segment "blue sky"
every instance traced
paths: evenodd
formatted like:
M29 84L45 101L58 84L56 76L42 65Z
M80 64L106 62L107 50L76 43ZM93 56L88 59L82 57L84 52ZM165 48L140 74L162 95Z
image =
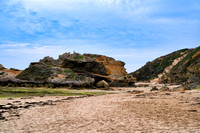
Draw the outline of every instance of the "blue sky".
M121 0L0 0L0 64L2 64L8 68L12 67L22 69L28 67L30 62L37 61L45 56L51 56L57 59L60 54L67 52L72 52L101 54L113 57L118 60L123 60L126 64L126 68L128 72L134 71L142 66L148 61L150 61L158 57L183 48L193 48L200 45L200 0Z

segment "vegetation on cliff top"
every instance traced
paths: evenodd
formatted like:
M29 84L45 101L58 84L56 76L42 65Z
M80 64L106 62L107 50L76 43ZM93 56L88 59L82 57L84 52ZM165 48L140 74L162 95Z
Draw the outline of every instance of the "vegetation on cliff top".
M176 81L180 82L184 82L187 81L188 77L189 76L193 75L199 77L200 77L200 54L195 54L198 53L200 50L200 46L194 49L190 49L186 57L182 59L179 63L172 68L169 74L170 79L172 82Z
M147 81L154 78L157 78L158 74L162 73L166 67L167 67L172 64L174 60L182 56L183 54L184 53L188 51L188 49L181 49L183 50L176 51L172 53L165 56L160 57L156 59L151 62L147 62L143 67L132 73L131 74L135 77L136 77L138 81Z
M188 78L192 76L196 76L200 78L200 47L196 47L198 48L190 49L183 49L161 57L156 59L151 62L146 63L143 67L132 73L131 74L135 77L136 77L138 81L148 81L152 79L157 78L159 74L163 73L166 67L170 66L174 61L175 60L182 56L184 57L177 63L177 64L173 66L165 76L161 78L161 82L167 83L165 82L175 83L179 83L186 82ZM186 55L185 57L182 55Z
M49 78L50 77L51 77L52 72L50 67L48 65L42 64L39 64L35 65L31 65L26 69L20 73L20 74L15 77L22 80L37 81L43 81Z

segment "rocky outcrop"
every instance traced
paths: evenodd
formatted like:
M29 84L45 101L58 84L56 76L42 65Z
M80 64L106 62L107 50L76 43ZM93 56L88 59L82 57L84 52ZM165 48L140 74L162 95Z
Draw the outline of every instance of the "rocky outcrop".
M17 69L11 69L13 68L9 69L2 67L2 69L0 71L0 81L5 80L10 80L15 78L15 76L19 74L20 72L21 74L21 71Z
M108 75L106 76L113 75L119 75L123 76L127 75L126 71L124 67L125 63L120 61L116 61L115 59L101 55L91 54L83 54L83 55L76 53L73 54L67 53L64 54L59 56L59 58L57 61L61 68L69 68L73 70L74 72L83 73L92 73L102 75Z
M5 69L3 65L1 63L0 65L0 70L1 70Z
M46 64L42 62L33 62L35 63L31 63L29 67L23 71L23 72L16 76L17 79L23 80L29 82L33 83L40 84L46 84L48 87L50 84L50 87L58 87L62 86L71 87L73 86L80 87L92 86L95 80L89 77L85 77L81 75L77 74L75 74L72 70L68 68L64 68L56 67L49 65L48 63Z
M78 53L72 53L74 54L67 53L62 54L64 55L60 55L58 59L56 60L48 56L43 59L40 60L40 62L50 66L58 67L63 68L69 68L75 72L80 73L88 73L103 75L105 76L116 75L124 76L127 75L126 71L124 67L125 63L121 61L116 61L115 59L101 55L91 54L84 54L82 55Z
M0 70L0 86L9 86L9 85L13 86L13 84L17 83L21 83L22 81L18 79L16 79L16 75L17 75L22 72L19 70L8 69L4 68L5 69Z
M199 86L200 86L200 78L195 76L191 76L187 81L185 84L185 88L188 89L193 89Z
M58 61L53 59L52 57L47 56L45 57L38 62L40 62L50 66L59 66L59 62Z
M85 54L83 55L90 58L94 58L96 62L100 63L98 64L103 64L103 65L106 70L106 74L109 75L119 75L123 76L127 75L125 68L124 69L125 63L121 61L117 61L114 59L113 58L100 55Z
M108 72L103 63L99 62L96 61L94 57L92 58L88 58L82 55L76 54L72 57L74 58L69 58L70 56L69 57L65 55L59 56L63 58L60 59L61 67L64 68L69 68L73 70L74 72L83 73L92 73L102 75L109 75ZM64 56L66 57L63 57Z
M102 87L107 88L110 86L129 86L134 85L135 80L132 76L128 76L124 67L125 63L120 61L116 61L115 59L101 55L89 54L84 54L82 55L78 53L72 53L74 54L66 53L62 54L64 55L60 55L58 59L54 59L48 56L38 62L34 62L30 64L28 68L21 72L12 79L6 80L1 84L7 85L12 83L17 86L40 86L43 84L44 86L57 87L63 86L68 87L99 87L101 82Z
M174 52L165 56L160 57L156 59L151 62L146 63L143 67L132 73L130 74L137 78L138 81L155 81L165 83L185 83L191 76L195 76L199 78L200 78L200 47L196 47L198 48L190 49L184 49L177 51Z
M50 70L52 69L46 65L46 64L38 62L34 62L36 63L31 63L29 67L22 72L20 73L22 74L20 74L15 77L22 80L35 81L45 81L54 73Z

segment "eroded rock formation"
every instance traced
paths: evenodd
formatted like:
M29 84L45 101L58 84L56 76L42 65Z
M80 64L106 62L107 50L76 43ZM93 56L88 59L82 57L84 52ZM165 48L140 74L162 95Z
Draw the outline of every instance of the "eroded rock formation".
M12 80L9 80L9 82L13 82L17 85L30 86L41 86L41 84L46 85L52 87L58 87L62 86L75 87L73 86L80 87L95 87L101 80L105 81L108 85L113 86L129 86L134 85L135 80L132 76L128 76L124 67L125 63L121 61L117 61L113 58L101 55L91 54L84 54L82 55L78 53L72 53L74 54L66 53L62 54L64 55L60 55L58 59L54 59L48 56L38 62L31 63L29 67L15 76Z

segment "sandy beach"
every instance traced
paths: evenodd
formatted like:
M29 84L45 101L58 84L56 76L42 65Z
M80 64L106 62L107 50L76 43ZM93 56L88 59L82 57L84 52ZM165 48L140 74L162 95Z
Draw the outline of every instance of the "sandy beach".
M123 133L144 132L191 132L196 133L200 132L200 91L196 90L190 90L183 93L179 92L146 92L138 94L134 94L123 91L115 94L111 94L96 96L70 98L64 97L33 97L29 99L21 99L1 100L1 105L10 103L17 104L21 103L21 105L33 102L34 104L28 108L23 108L13 109L11 110L17 112L17 115L12 115L7 112L2 114L8 119L4 120L0 120L0 132L5 133L13 133L11 132L20 133L51 133L64 132L76 133L85 132L92 133L96 132L117 133L125 132ZM52 104L37 104L37 102L51 101Z

